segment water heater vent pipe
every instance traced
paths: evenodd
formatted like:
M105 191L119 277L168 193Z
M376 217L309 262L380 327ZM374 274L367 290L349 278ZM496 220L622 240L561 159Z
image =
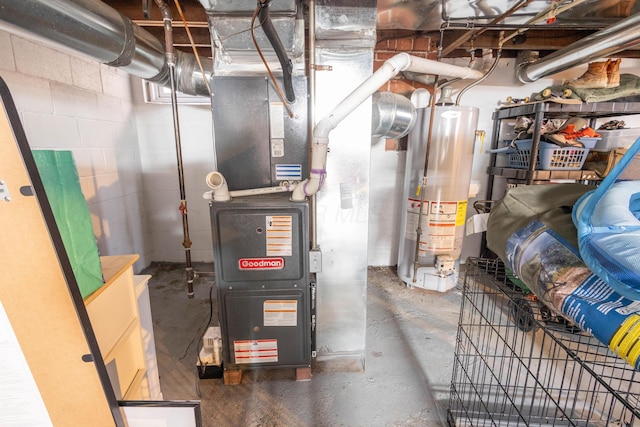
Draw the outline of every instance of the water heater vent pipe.
M402 71L407 71L425 74L441 75L455 77L462 79L478 79L484 76L482 72L467 67L463 67L418 57L412 56L406 53L400 53L386 61L381 67L334 108L332 112L319 121L314 130L312 139L310 176L296 187L292 195L292 200L297 201L303 200L308 196L315 194L321 186L326 174L326 160L328 148L329 134L336 126L385 83Z

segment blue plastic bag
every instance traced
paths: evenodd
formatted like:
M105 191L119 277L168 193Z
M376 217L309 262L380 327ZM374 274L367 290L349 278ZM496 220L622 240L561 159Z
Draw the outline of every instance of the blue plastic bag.
M585 264L599 277L620 294L630 299L640 300L640 180L634 179L626 180L625 175L635 175L628 172L635 172L637 179L638 163L633 161L640 148L640 137L629 149L602 182L598 188L583 195L576 203L573 210L572 218L578 232L578 242L580 254Z

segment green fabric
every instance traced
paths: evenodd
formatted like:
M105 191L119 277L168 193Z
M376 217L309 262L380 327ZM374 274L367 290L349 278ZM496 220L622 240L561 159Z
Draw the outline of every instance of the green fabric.
M638 95L640 94L640 77L632 74L620 74L620 85L615 88L603 88L597 89L593 88L589 89L575 87L570 84L554 86L550 87L553 93L560 93L567 88L571 89L573 93L569 98L576 99L580 99L585 102L589 103L610 101L619 98ZM540 93L535 96L535 100L544 100Z
M81 189L78 175L71 151L34 150L33 155L58 227L77 282L83 299L88 296L103 285L103 280L99 254L93 231L89 210Z
M580 184L550 184L544 185L521 186L509 190L504 197L492 206L487 225L487 247L504 261L506 260L506 242L512 234L528 225L534 220L539 220L561 236L574 248L578 248L577 237L577 232L571 217L572 208L575 203L583 194L594 189L594 187Z

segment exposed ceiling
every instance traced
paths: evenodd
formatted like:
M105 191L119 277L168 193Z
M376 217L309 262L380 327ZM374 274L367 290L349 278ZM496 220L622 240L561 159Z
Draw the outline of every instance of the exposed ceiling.
M471 49L496 48L500 45L500 35L507 37L518 31L522 33L502 43L503 57L513 57L520 51L535 50L542 57L577 41L595 32L608 27L629 16L640 12L640 3L633 0L378 0L378 40L416 36L431 37L435 45L441 43L443 57L455 57L468 56ZM159 38L163 39L162 17L153 0L102 0ZM211 45L207 17L204 8L198 0L178 0L198 51L207 58L211 56ZM166 0L173 12L174 42L179 49L188 51L192 49L174 0ZM640 49L629 49L616 55L627 57L640 57ZM143 12L143 4L150 4L150 18L146 19ZM344 3L357 6L357 1L342 1Z

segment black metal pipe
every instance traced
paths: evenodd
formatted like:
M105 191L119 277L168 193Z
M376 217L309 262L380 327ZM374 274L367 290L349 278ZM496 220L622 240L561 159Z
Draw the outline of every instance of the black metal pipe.
M175 56L173 44L172 29L172 17L169 9L163 0L154 0L162 13L164 25L165 45L165 53L169 71L173 123L177 162L179 183L180 203L179 209L182 215L183 237L183 246L185 250L187 286L187 295L189 299L194 298L194 290L193 285L194 275L190 252L192 243L189 236L188 214L184 176L184 167L183 163L177 99L176 90L176 79Z

